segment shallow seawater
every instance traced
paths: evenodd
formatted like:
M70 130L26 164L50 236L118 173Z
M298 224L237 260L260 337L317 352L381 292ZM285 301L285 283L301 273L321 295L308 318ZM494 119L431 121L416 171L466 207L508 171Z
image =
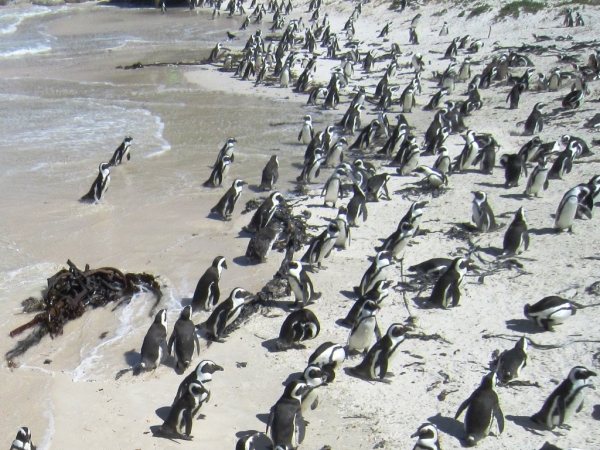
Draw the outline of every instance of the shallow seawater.
M40 295L46 280L71 260L79 267L113 266L128 272L155 273L166 287L163 307L168 308L170 325L177 319L181 302L190 297L201 274L220 253L231 261L222 281L222 296L237 286L258 290L273 274L275 265L247 266L234 263L244 254L248 239L238 233L251 217L238 215L246 201L256 196L262 169L272 154L281 155L279 190L288 191L300 170L291 161L302 161L304 148L294 143L303 113L300 107L268 99L211 92L187 83L182 67L158 67L129 71L114 68L127 63L206 55L216 40L216 32L232 24L210 22L206 10L190 16L180 11L161 18L155 10L73 5L54 9L30 6L0 8L0 30L4 33L0 51L0 200L2 208L0 259L1 328L4 334L31 318L16 315L24 298ZM138 348L151 321L147 314L152 300L143 295L116 311L94 311L66 327L64 335L27 352L22 363L40 368L44 357L61 361L44 370L66 370L76 379L112 378L114 372L134 361L124 353ZM131 160L111 170L111 183L105 198L95 206L77 201L88 191L102 161L108 161L125 136L132 136ZM222 188L211 189L203 187L221 146L230 135L237 139L236 158ZM233 221L225 223L208 217L210 210L236 177L248 181ZM96 23L107 23L88 32L79 19L70 26L70 17L91 13ZM4 339L0 349L6 352L15 342ZM90 376L90 366L97 368Z

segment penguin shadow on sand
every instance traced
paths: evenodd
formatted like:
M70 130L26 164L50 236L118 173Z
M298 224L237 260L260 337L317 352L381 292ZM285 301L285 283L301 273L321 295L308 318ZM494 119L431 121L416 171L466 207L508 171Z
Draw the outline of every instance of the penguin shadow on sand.
M558 232L555 228L551 227L545 227L543 228L537 228L529 229L528 231L530 235L534 235L538 236L545 235L549 235L558 234ZM552 214L551 216L553 217L556 215Z
M521 200L525 200L530 201L535 199L535 197L527 195L528 194L522 193L515 193L513 194L503 194L499 195L499 197L508 199Z
M440 414L442 413L437 413L436 415L428 418L427 421L436 426L438 430L459 440L463 439L465 435L463 423L451 417L445 417Z
M231 260L236 264L243 267L252 266L256 265L261 264L260 262L256 262L248 259L245 255L242 255L235 257ZM244 235L242 236L238 236L241 237L247 237L247 234L243 231Z
M545 331L529 320L525 319L510 319L505 322L508 330L514 331L521 334L537 334Z
M263 341L260 345L271 353L283 352L285 350L278 348L277 343L279 339L280 338L271 338L273 339L268 339Z
M557 436L561 436L561 433L554 431L545 429L541 427L536 424L531 420L530 416L522 416L506 415L505 419L510 421L521 427L525 430L535 435L544 436L546 432L550 432Z
M500 188L504 189L505 187L505 183L501 183L483 182L476 182L474 184L490 188Z
M593 406L593 411L591 415L594 420L600 421L600 404Z

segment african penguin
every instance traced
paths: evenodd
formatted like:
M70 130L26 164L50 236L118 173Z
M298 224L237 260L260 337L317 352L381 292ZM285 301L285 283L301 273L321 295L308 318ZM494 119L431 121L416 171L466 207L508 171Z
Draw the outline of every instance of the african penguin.
M182 311L179 318L176 322L172 333L168 342L168 351L169 355L174 355L176 359L176 366L179 371L184 372L189 367L195 351L199 355L200 349L200 345L194 324L191 319L192 307L188 304Z
M554 325L561 324L569 317L576 314L577 308L569 300L556 296L548 296L532 305L526 304L524 308L524 314L526 318L532 321L542 328L547 331L553 331Z
M160 364L167 350L167 313L165 309L161 309L156 315L153 322L148 331L144 339L141 350L141 361L139 366L133 373L138 374L143 371L155 370Z
M271 409L265 433L269 434L269 429L274 446L281 446L282 449L296 449L298 445L302 442L304 421L302 417L301 406L302 396L306 394L311 388L302 380L294 380L286 386L283 394Z
M524 336L520 338L512 349L504 351L500 354L495 362L495 370L499 383L506 384L520 376L520 372L527 364L528 359L527 348L527 338Z
M395 323L390 326L385 335L380 339L371 347L361 363L357 366L350 368L349 372L358 377L369 380L383 381L388 372L389 367L396 355L399 345L404 341L407 328L399 323Z
M411 438L418 437L418 440L412 450L441 450L441 446L439 440L438 431L434 424L426 423L421 425L417 431L410 436Z
M221 185L229 169L229 167L232 162L231 156L223 155L219 160L215 166L209 177L203 184L203 186L208 187L217 187Z
M359 286L354 287L354 291L360 296L365 295L375 284L378 280L386 280L388 275L388 268L391 263L391 253L387 251L379 251L376 255L372 263L363 276L359 285Z
M249 242L246 251L245 256L250 263L265 263L275 243L279 238L283 230L279 224L270 224L269 226L262 228L256 233L252 237Z
M217 256L213 261L211 267L209 267L198 281L192 300L192 310L195 312L200 310L211 311L214 306L219 302L220 296L219 283L223 269L227 269L227 264L226 259L222 256Z
M210 383L215 372L224 370L223 368L215 363L211 360L202 360L188 376L186 376L179 386L173 402L173 406L188 390L190 385L194 382L200 383L208 393L208 396L205 400L206 403L210 398Z
M21 427L18 431L16 436L11 445L10 450L36 450L37 447L32 443L32 439L31 432L28 427Z
M311 355L308 360L308 365L316 365L322 368L327 374L327 383L332 382L335 378L335 370L346 360L346 351L344 346L330 342L325 342L318 347Z
M215 341L219 340L226 328L234 322L239 316L244 305L250 300L251 294L242 288L236 287L231 292L228 298L217 306L207 320L205 325L209 339Z
M350 245L351 239L351 230L347 218L347 211L346 207L342 206L338 209L338 213L334 221L337 225L339 232L337 239L334 245L337 248L345 248Z
M243 230L251 233L255 233L268 225L280 204L285 202L283 195L277 191L270 194L259 207L254 214L248 226L244 227Z
M466 434L465 443L467 447L473 447L482 439L488 436L493 425L494 418L497 420L499 432L502 433L504 428L504 417L499 402L498 396L495 390L496 380L496 374L491 372L483 378L481 384L471 395L467 400L461 404L454 418L457 419L466 408L465 422L464 422Z
M305 382L310 389L306 393L301 396L301 409L303 415L310 409L313 410L317 408L319 401L317 390L317 388L325 384L329 381L327 372L317 365L308 365L305 369L300 379Z
M589 387L591 387L589 378L598 374L582 366L575 366L570 372L568 376L550 395L544 403L541 410L532 416L531 420L535 423L549 430L553 430L556 426L562 426L571 420L575 412L580 412L583 407L583 403Z
M497 230L497 225L495 221L495 217L492 209L487 200L487 194L482 191L473 191L474 198L472 204L472 219L478 231L485 232Z
M540 133L543 129L544 121L543 123L542 109L546 106L543 102L538 102L534 107L532 111L526 121L524 127L524 135L534 135Z
M236 179L232 184L232 185L219 201L216 206L211 209L211 213L219 215L223 220L227 221L231 220L231 217L235 206L241 194L243 189L243 185L246 184L242 179Z
M127 136L123 141L120 146L116 149L111 159L108 164L110 168L110 166L116 166L122 163L124 157L128 162L130 159L130 148L133 137Z
M503 256L511 256L519 254L528 249L529 245L529 238L528 225L526 220L524 207L520 207L516 213L512 222L509 226L504 236L503 243Z
M321 293L315 292L312 281L303 266L302 262L298 261L291 261L289 264L287 277L290 288L295 297L294 307L298 306L302 307L314 300L321 298Z
M321 268L324 258L328 257L333 249L339 235L339 229L336 222L332 220L327 227L320 235L313 237L306 252L301 260L303 263L308 264L312 269L316 265L317 268Z
M591 219L591 212L588 206L585 205L584 201L591 193L590 188L586 185L581 185L567 191L562 198L555 215L555 229L559 231L569 230L571 233L573 228L574 222L578 212L584 212Z
M342 177L346 176L346 172L344 168L340 167L341 168L337 168L325 184L322 191L321 196L324 197L324 206L328 206L328 202L332 204L331 206L335 208L337 203L338 199L343 199L344 195L343 188Z
M310 309L302 308L290 313L283 322L279 333L279 337L276 344L277 349L284 350L297 346L301 346L300 342L307 340L314 339L320 333L320 324L315 314Z
M371 346L374 336L377 340L381 338L381 334L377 322L376 314L380 307L376 302L369 300L364 305L360 315L351 330L347 344L347 354L354 354L364 352L365 354Z
M303 118L304 122L302 127L298 135L298 141L305 145L308 145L314 137L314 131L312 123L312 117L309 115L305 115Z
M278 169L279 167L279 161L277 155L272 155L270 159L263 170L262 175L261 183L259 189L264 191L268 191L272 190L275 184L277 183L279 175Z
M548 157L543 156L538 159L538 164L533 170L528 180L526 188L524 192L528 196L535 195L537 198L542 191L547 189L549 185L548 176L549 171L548 162Z
M519 154L504 154L500 159L500 164L504 167L505 171L505 188L509 188L514 187L519 185L519 180L523 172L527 177L527 170L525 162Z
M353 196L348 204L347 208L348 212L347 216L348 222L350 226L358 226L357 221L360 216L362 216L363 222L367 220L368 214L366 203L366 198L365 194L361 188L358 184L354 183L352 187L353 187Z
M457 306L460 300L461 295L460 286L468 269L466 259L460 257L454 259L446 271L441 274L434 286L429 299L430 304L436 307L445 309Z
M88 193L82 197L79 201L93 203L99 202L106 192L110 183L110 175L109 164L104 162L99 164L99 172L97 177L93 183Z
M191 435L193 422L193 417L198 407L201 403L201 397L208 394L201 383L194 382L189 385L187 392L175 402L163 424L154 433L154 435L167 438L174 439L192 440L193 436Z
M434 274L439 275L445 271L449 267L453 260L448 258L432 258L416 265L410 266L408 269L408 271L426 275Z

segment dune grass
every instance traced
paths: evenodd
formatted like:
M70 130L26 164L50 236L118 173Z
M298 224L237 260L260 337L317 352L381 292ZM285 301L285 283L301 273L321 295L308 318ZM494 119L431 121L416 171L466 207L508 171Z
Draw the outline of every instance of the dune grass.
M547 3L542 2L533 0L520 0L507 3L499 10L496 20L500 20L510 16L511 17L517 18L520 16L521 12L535 14L548 6Z

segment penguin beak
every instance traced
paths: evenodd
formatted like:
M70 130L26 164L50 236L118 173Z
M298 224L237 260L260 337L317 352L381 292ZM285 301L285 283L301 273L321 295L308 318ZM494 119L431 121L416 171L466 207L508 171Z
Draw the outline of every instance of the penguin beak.
M223 266L225 269L229 269L228 268L226 261L223 262Z
M214 368L217 371L224 371L224 368L218 365L215 365Z
M409 437L414 438L419 436L419 430L418 430Z

